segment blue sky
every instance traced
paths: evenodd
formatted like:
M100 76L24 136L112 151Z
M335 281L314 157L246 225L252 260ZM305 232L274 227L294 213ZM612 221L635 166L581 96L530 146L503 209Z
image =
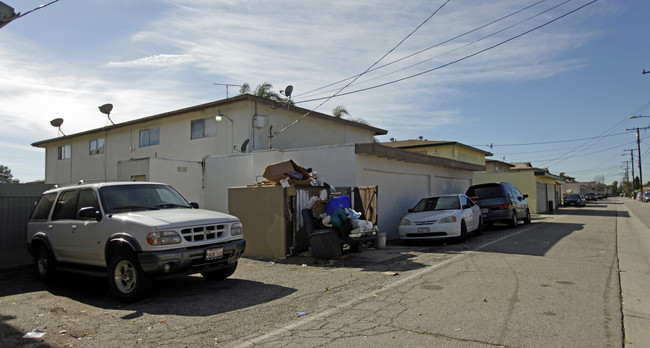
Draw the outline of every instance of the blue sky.
M650 74L642 75L643 69L650 70L650 3L646 0L609 1L571 0L502 0L370 1L364 2L336 1L95 0L62 0L17 19L0 30L0 125L0 164L6 165L21 183L44 178L44 150L30 147L33 142L56 137L58 131L49 124L50 119L63 118L62 132L69 134L105 126L108 122L96 107L106 103L115 104L110 117L117 123L225 98L227 88L213 83L257 85L269 81L277 92L290 84L294 86L293 99L299 106L327 113L342 104L353 118L361 118L389 132L380 141L416 139L456 141L492 152L495 159L511 162L529 162L557 174L562 172L586 182L603 176L606 183L623 180L625 149L636 148L635 133L626 129L650 126L650 118L629 119L630 114L650 115ZM644 181L650 180L650 130L640 132ZM18 12L26 12L47 1L2 0ZM348 86L349 78L365 72L371 66L375 67ZM237 87L231 87L228 96L237 94Z

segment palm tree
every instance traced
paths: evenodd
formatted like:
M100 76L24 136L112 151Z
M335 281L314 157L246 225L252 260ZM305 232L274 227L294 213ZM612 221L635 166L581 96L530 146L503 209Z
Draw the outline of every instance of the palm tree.
M280 95L272 90L273 87L271 83L265 82L256 87L252 94L259 97L272 100L280 103L294 105L294 102L289 98L285 98ZM244 83L239 91L241 96L243 94L251 93L250 86L248 83Z
M239 90L239 94L241 95L250 93L250 86L247 82L243 83L243 84Z
M338 106L336 106L332 111L333 116L337 118L342 118L343 115L349 116L350 115L346 108L344 106L340 105Z

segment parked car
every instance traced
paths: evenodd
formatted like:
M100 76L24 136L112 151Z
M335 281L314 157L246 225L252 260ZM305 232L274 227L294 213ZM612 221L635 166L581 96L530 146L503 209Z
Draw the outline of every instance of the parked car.
M650 200L650 191L645 191L642 197L642 201L645 202L649 202Z
M597 200L597 196L596 193L592 192L589 192L585 194L585 197L587 201L595 201Z
M597 193L597 199L602 200L604 198L602 193L598 192L600 193Z
M117 299L124 302L133 302L146 296L152 288L153 278L184 273L201 273L205 279L225 279L235 272L238 261L245 249L241 223L237 217L213 211L198 209L198 204L188 202L169 185L157 183L133 182L83 184L53 189L45 191L35 206L27 225L27 249L34 257L40 279L49 280L55 277L57 270L106 275L110 290Z
M564 199L564 206L578 206L582 207L586 206L586 201L585 197L578 193L569 193Z
M416 204L414 208L408 210L409 214L402 219L399 226L399 238L404 240L419 239L437 239L454 237L458 237L462 240L466 239L469 232L474 232L479 235L482 230L482 215L479 207L470 198L463 194L450 194L448 195L439 195L422 199Z
M513 185L505 182L499 183L489 183L470 186L465 193L480 206L484 223L491 224L498 222L502 222L506 223L511 227L516 227L520 219L526 224L531 222L531 218L528 204L525 199L529 195L523 194Z

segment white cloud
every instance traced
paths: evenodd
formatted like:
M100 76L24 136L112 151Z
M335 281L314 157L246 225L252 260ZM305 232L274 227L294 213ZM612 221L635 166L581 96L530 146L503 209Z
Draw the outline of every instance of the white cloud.
M156 68L172 66L186 64L193 62L194 58L190 55L178 55L162 54L158 54L153 56L145 57L129 61L119 62L108 62L105 66L112 67L124 67L128 68L141 67L156 67Z

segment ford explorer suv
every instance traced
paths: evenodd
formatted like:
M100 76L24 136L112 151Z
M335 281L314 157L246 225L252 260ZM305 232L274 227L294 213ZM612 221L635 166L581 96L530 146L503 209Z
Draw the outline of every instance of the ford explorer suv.
M521 193L513 184L505 182L499 183L488 183L471 186L467 189L466 194L480 206L482 213L484 223L491 225L497 222L501 222L505 223L511 227L516 227L519 220L523 220L523 222L527 224L531 222L531 217L528 205L525 199L529 196Z
M111 293L121 302L132 302L147 296L153 288L153 278L179 274L199 273L205 278L211 280L225 279L235 272L239 260L245 249L241 223L237 217L214 211L199 209L197 203L189 203L169 185L159 183L139 182L104 183L82 184L52 189L43 193L33 210L27 226L28 233L27 248L36 263L39 279L49 280L56 276L56 270L106 276Z

